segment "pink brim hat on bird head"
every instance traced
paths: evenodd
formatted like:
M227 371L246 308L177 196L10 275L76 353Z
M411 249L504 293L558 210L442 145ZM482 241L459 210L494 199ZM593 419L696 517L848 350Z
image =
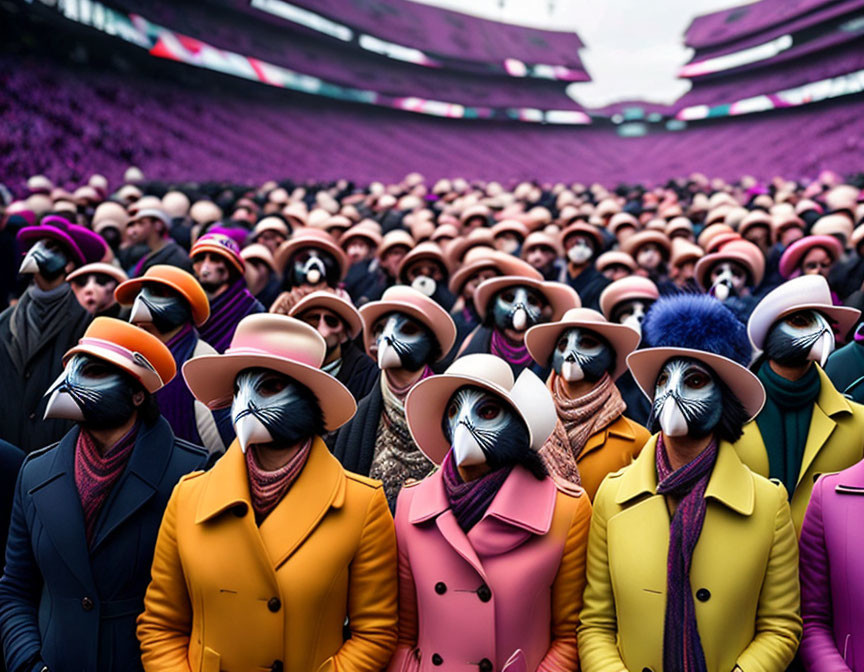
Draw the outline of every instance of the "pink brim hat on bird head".
M265 313L246 316L238 325L230 345L223 354L204 355L190 359L183 365L182 372L187 385L194 396L212 410L229 407L233 400L234 381L240 372L250 368L262 368L282 373L308 388L314 394L323 413L325 429L331 432L349 421L356 411L356 402L348 389L332 376L320 369L326 356L326 343L321 335L311 326L295 318L282 315Z

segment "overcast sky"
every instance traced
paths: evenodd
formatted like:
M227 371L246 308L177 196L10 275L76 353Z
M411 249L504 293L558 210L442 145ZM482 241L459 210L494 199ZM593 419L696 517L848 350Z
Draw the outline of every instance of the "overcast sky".
M678 68L690 59L690 50L683 47L683 35L693 17L737 5L747 4L749 0L664 0L657 2L646 0L414 0L464 12L468 11L491 19L555 30L575 30L587 46L580 55L593 80L589 83L572 84L568 92L579 102L588 107L598 107L624 100L642 100L660 103L671 103L689 89L689 82L675 78Z

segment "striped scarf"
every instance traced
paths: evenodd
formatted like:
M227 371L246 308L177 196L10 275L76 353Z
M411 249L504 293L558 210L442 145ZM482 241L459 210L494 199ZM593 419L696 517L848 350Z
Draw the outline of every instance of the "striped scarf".
M84 514L85 528L88 545L92 544L99 514L113 487L122 474L134 447L138 431L137 422L115 445L100 453L95 441L90 433L82 428L79 433L76 445L74 465L75 481Z
M256 517L256 522L260 525L273 509L277 506L301 472L306 463L311 452L312 440L310 437L292 458L283 466L273 471L267 471L261 467L257 453L258 447L253 444L246 452L246 461L251 501Z
M717 445L715 440L693 460L679 469L672 471L661 433L658 437L655 457L658 480L657 493L670 496L679 500L677 508L671 522L667 566L667 597L664 628L663 659L664 669L679 672L706 672L707 668L697 624L694 601L690 581L690 572L693 553L703 526L706 510L705 492L717 457Z

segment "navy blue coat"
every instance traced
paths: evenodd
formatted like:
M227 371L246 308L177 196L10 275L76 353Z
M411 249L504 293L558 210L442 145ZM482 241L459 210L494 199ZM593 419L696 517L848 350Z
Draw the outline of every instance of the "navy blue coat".
M175 438L167 421L160 417L155 423L142 427L126 468L101 509L91 549L87 545L82 508L74 477L75 448L79 431L75 426L59 443L31 454L25 461L16 486L6 554L6 570L0 582L0 631L8 670L17 671L26 663L43 662L53 671L98 672L141 670L139 645L136 636L136 618L143 610L143 598L150 579L152 557L163 512L176 483L185 474L203 467L208 457L204 449Z

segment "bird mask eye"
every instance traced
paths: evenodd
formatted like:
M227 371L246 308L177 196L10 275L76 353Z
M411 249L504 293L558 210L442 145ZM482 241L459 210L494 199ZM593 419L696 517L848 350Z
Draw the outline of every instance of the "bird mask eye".
M667 436L686 436L703 437L709 434L721 420L723 409L722 392L714 373L706 366L690 358L674 358L666 362L656 380L654 398L652 409L651 426L657 424Z
M602 336L590 330L579 327L575 327L566 330L560 336L556 347L553 352L551 364L555 372L569 382L576 382L584 379L593 382L599 381L607 371L611 371L614 367L615 354L611 346Z
M435 358L436 344L434 337L427 327L406 314L394 312L384 316L374 323L372 331L379 368L384 369L396 368L412 371L417 371Z
M800 366L809 361L817 361L823 368L835 345L834 333L826 317L818 311L809 309L795 312L776 321L769 331L765 343L765 355L771 360L787 366Z

